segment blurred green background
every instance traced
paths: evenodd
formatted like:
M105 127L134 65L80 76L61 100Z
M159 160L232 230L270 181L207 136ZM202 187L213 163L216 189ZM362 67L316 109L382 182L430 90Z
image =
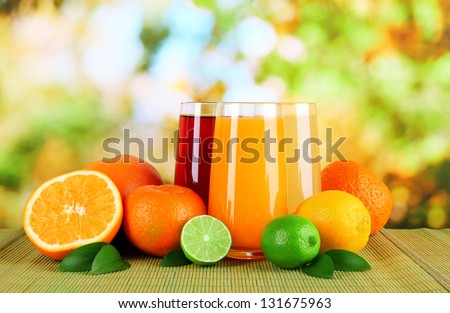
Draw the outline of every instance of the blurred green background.
M333 128L333 138L349 137L340 148L345 157L362 163L384 180L393 193L395 206L387 227L404 228L428 227L441 228L450 226L450 0L266 0L256 1L234 0L115 1L59 0L0 0L0 227L19 227L21 222L22 209L29 195L38 184L58 174L77 169L104 156L103 141L110 136L121 137L126 127L134 137L155 139L152 153L157 156L162 151L158 139L172 135L177 126L179 102L187 101L314 101L318 106L320 136L325 136L325 128ZM173 182L173 158L168 162L156 165L168 183Z

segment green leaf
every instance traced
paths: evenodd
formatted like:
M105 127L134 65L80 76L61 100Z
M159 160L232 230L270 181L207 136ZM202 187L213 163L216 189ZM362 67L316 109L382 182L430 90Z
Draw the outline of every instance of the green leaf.
M76 249L70 253L59 263L57 268L62 271L71 272L75 272L90 271L95 257L102 247L108 244L104 242L98 242L85 245Z
M333 277L334 266L333 261L328 255L324 254L319 254L313 261L302 268L302 271L306 274L310 276L327 279L332 279Z
M160 266L169 267L178 266L182 266L192 264L193 262L186 257L182 249L178 249L170 252L164 256L160 263Z
M114 246L108 244L101 248L101 249L96 256L92 264L91 273L94 274L103 274L123 270L127 269L131 266L128 262L124 261L122 257L118 251Z
M334 263L335 270L340 271L366 271L371 269L371 265L363 258L357 254L350 251L344 250L329 250L324 253L330 256Z

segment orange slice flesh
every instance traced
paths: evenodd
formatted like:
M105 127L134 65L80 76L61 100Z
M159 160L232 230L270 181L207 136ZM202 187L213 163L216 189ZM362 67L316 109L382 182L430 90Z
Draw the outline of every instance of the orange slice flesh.
M70 252L83 245L94 242L110 242L119 230L122 221L123 211L120 193L110 178L99 172L95 171L81 170L58 176L44 183L33 192L26 204L23 217L23 227L27 236L34 246L45 255L60 260Z

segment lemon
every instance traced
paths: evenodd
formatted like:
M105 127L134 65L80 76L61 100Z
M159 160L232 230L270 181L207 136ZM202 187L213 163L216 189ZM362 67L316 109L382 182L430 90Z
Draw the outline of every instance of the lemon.
M295 214L305 217L312 221L320 232L321 244L320 252L336 249L346 250L357 253L365 247L368 241L371 229L371 218L368 210L360 199L346 192L338 190L331 190L318 193L308 198L300 204Z
M261 239L262 251L267 259L279 267L290 269L300 267L312 261L318 254L320 246L320 236L318 231L314 224L306 218L291 214L278 217L267 224L263 231Z

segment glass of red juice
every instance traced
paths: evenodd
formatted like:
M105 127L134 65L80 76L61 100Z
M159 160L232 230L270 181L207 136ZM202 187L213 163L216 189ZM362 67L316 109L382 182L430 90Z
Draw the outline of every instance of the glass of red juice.
M180 110L177 147L176 156L175 173L174 184L181 185L190 188L200 196L207 207L209 198L209 189L211 162L211 153L214 137L214 131L216 108L216 103L212 102L182 102Z

